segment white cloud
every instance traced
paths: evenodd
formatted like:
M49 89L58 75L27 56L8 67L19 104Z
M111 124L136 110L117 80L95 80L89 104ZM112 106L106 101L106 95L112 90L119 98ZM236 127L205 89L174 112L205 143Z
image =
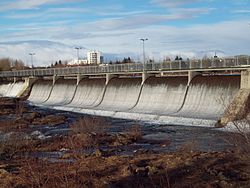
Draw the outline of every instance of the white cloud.
M58 2L58 0L35 0L37 1L31 0L14 0L16 1L8 2L10 1L5 1L5 3L3 2L0 8L0 11L12 10L16 10L19 9L17 10L29 9L36 8L44 4L53 3Z
M192 3L199 2L202 0L151 0L152 3L155 4L165 7L176 7L182 5Z
M3 0L0 4L0 13L1 11L16 10L23 10L34 9L38 8L43 5L54 4L62 4L74 1L80 1L78 0L63 0L65 1L57 0L12 0L11 2L7 0Z
M19 42L10 42L0 43L0 57L9 57L15 59L20 59L24 61L27 65L31 66L31 62L30 58L29 53L35 53L34 60L34 65L39 65L37 66L45 65L49 65L54 62L60 60L71 60L75 58L76 58L76 53L74 47L75 46L66 45L62 43L47 41L21 41ZM86 49L82 49L81 52L80 57L82 57L86 56Z
M105 16L125 16L138 15L152 12L148 10L132 11L123 11L117 12L117 10L115 11L111 11L107 12L101 11L97 12L98 15Z
M126 29L122 28L120 29L111 27L110 30L101 30L97 28L91 31L86 31L85 27L76 28L73 32L71 29L63 28L63 30L60 34L60 28L52 28L48 30L51 36L49 40L53 39L70 45L63 46L51 44L38 46L40 42L35 44L33 43L22 43L17 45L11 44L4 44L0 45L0 57L4 57L8 56L14 58L20 58L25 61L29 61L28 53L33 50L36 52L36 63L45 63L49 64L53 61L60 59L64 60L74 58L75 56L75 52L72 46L79 45L92 49L103 51L104 53L121 54L130 54L137 59L141 56L142 47L139 39L142 37L146 37L150 39L146 43L146 48L147 56L156 59L162 58L165 56L173 56L178 55L191 57L196 56L202 56L206 54L213 54L214 51L221 51L220 55L250 54L249 43L250 45L250 40L249 36L250 28L247 21L232 21L228 22L207 25L206 24L190 26L186 28L182 28L166 26L150 26ZM42 31L37 32L34 38L46 38L47 34ZM27 38L25 35L23 39Z
M68 6L51 6L56 8L40 8L44 5L59 4L75 1L87 1L85 0L20 0L16 0L10 1L4 0L0 2L0 12L8 10L8 14L5 13L2 15L12 19L24 19L35 18L24 24L21 20L19 24L6 26L4 21L0 26L1 32L0 41L23 41L38 40L59 41L70 46L50 44L52 45L40 45L30 42L22 42L17 44L9 43L4 43L0 44L0 57L10 57L23 59L25 61L29 61L28 53L34 49L36 50L36 63L46 63L60 59L64 60L73 58L75 53L71 46L79 45L109 53L122 54L131 54L135 57L141 57L141 44L138 38L145 37L149 38L146 44L146 50L149 57L158 57L180 55L190 57L212 52L216 50L221 50L225 55L242 54L250 54L249 45L250 41L249 34L250 32L249 21L241 15L233 15L238 20L227 22L219 22L212 24L188 25L178 22L179 27L167 26L168 22L172 24L179 20L183 21L188 20L190 24L192 20L199 21L198 19L192 19L198 16L211 13L216 8L202 7L196 5L206 6L197 2L210 2L214 0L148 0L153 4L161 7L159 12L153 8L149 9L148 5L142 10L138 8L127 10L121 5L101 7L91 7L91 14L86 21L85 17L77 16L90 10L86 7L80 6L76 7L62 8ZM249 13L246 7L240 6L234 13L246 14ZM33 9L28 11L14 11L17 10L25 10L27 9ZM209 18L202 18L202 20L209 20ZM10 20L16 23L18 20ZM234 0L229 0L231 4Z
M5 16L3 17L10 19L21 19L40 18L48 20L52 18L59 18L67 16L72 16L72 14L84 13L89 12L89 10L84 8L49 8L49 9L42 11L38 11L27 13L20 13L12 12Z
M231 11L234 13L246 14L250 13L250 10L248 9L240 9L242 10L237 10Z
M114 18L110 18L102 19L92 22L88 22L75 24L72 24L70 20L62 21L60 22L48 21L44 23L32 23L21 25L16 25L11 28L7 29L12 31L5 35L0 36L0 40L3 40L7 38L11 38L14 40L25 40L30 39L34 40L38 38L41 39L54 39L58 40L73 39L78 39L95 36L101 34L95 32L103 31L101 32L109 31L113 35L117 35L117 33L112 33L114 31L120 30L141 28L146 27L151 25L155 25L168 22L169 21L189 19L193 18L197 13L205 13L210 10L204 9L193 9L190 11L183 9L177 9L175 13L165 14L150 14L140 13L133 15L123 16ZM2 28L6 31L5 27Z

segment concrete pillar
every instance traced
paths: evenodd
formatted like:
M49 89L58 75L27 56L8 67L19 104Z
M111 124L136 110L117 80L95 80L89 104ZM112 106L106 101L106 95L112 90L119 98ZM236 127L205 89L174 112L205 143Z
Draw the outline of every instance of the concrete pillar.
M38 80L38 78L34 77L29 77L24 79L25 81L25 85L27 85L27 87L30 87L34 82Z
M88 77L83 75L78 74L77 77L77 85L79 85L79 84L82 79Z
M241 71L241 81L240 88L243 89L250 89L250 69L246 69L248 70Z
M59 78L59 76L55 75L53 75L53 86L55 83Z
M190 71L188 71L188 85L189 87L190 83L194 77L201 74L200 72Z
M23 87L22 88L17 95L17 97L21 97L24 92L39 78L31 77L26 77L25 79L24 77L24 82L25 80Z
M143 85L144 83L147 79L148 78L154 76L154 74L149 74L145 72L143 72L142 75L142 80L141 84Z
M106 86L112 78L118 77L118 75L110 74L106 74Z
M13 82L16 83L18 79L17 77L14 77Z

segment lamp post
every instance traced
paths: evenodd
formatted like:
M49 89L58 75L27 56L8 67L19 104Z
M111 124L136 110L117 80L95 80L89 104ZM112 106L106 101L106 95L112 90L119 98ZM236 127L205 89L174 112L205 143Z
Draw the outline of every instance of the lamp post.
M143 47L143 72L145 72L146 65L145 58L145 41L149 40L146 38L141 38L140 40L142 41Z
M29 53L29 54L31 57L31 66L33 69L33 55L34 57L35 53Z
M77 60L79 64L79 50L83 48L81 47L75 47L75 48L77 51Z

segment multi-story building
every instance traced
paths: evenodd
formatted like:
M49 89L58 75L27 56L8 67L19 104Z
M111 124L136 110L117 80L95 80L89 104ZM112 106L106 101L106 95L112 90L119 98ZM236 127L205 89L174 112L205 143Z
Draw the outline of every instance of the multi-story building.
M101 56L101 52L93 50L91 52L90 50L87 54L88 65L89 64L101 64L103 60L103 57Z

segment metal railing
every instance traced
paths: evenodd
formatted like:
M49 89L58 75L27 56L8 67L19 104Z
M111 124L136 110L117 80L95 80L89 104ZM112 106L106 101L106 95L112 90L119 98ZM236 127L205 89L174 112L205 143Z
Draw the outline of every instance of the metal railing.
M104 64L97 66L84 66L74 67L56 68L34 69L14 71L4 71L0 72L0 77L18 77L39 76L50 76L57 75L62 76L82 74L83 75L92 75L110 73L137 73L145 71L151 72L156 71L171 71L184 70L203 69L207 69L230 68L244 68L250 67L250 58L237 59L239 58L231 58L229 59L200 60L184 61L169 61L161 63L147 63L144 68L143 64L139 63L127 64L108 64L104 65Z

